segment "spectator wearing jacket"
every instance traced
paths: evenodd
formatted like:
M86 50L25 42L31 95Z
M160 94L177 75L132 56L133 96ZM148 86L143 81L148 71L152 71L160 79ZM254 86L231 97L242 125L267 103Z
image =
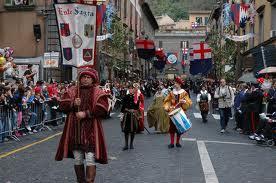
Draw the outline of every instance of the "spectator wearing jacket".
M234 95L233 91L231 87L227 85L225 79L221 79L220 81L220 85L215 91L214 98L217 98L218 100L220 116L221 133L224 133L227 127L231 113L231 107L233 106L234 100Z

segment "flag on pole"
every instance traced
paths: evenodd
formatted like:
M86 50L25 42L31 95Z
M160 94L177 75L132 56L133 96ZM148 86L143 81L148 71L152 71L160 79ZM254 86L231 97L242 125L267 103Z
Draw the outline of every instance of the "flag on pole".
M182 48L182 61L181 62L182 66L185 66L188 59L188 51L189 49L188 48L184 48L183 50Z
M190 61L190 73L193 75L201 74L206 75L212 68L212 61L211 50L208 44L203 42L199 43L196 43L192 45L193 51L193 60Z
M153 41L154 40L144 39L137 39L136 42L136 48L138 53L138 57L146 60L153 58L155 55L155 45Z
M97 30L96 21L97 7L93 5L89 5L76 3L72 3L70 4L55 4L55 9L57 17L58 27L59 31L62 55L63 63L65 65L72 65L78 67L84 65L94 65L96 56L96 28Z
M236 3L231 5L231 17L234 23L239 27L244 28L246 25L246 21L248 20L249 16L249 11L250 5L245 3L241 3L241 4Z

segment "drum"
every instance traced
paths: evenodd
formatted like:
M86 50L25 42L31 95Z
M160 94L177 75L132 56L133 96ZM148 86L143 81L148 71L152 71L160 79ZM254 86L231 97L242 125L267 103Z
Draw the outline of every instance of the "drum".
M192 124L188 118L187 117L185 113L182 109L183 108L180 108L176 109L169 113L170 118L176 127L176 128L180 134L182 134L189 130L192 126Z

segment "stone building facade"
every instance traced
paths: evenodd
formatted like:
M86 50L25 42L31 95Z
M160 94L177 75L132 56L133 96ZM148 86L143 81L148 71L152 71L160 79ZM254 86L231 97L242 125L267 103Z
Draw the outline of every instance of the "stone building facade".
M192 48L192 44L200 42L205 40L205 31L173 31L169 32L156 32L155 37L155 45L159 48L163 48L163 50L167 53L176 53L178 58L178 60L177 64L173 65L169 65L167 64L163 72L157 74L161 77L167 76L172 74L179 75L184 74L189 75L189 57L185 67L183 68L181 64L183 53L183 49L188 48L189 50Z

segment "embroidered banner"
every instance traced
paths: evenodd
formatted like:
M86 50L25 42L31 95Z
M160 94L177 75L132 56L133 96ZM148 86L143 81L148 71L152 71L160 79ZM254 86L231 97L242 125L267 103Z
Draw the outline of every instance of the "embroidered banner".
M96 51L95 47L96 43L96 14L97 10L96 6L92 5L81 4L73 3L68 4L55 4L55 8L57 17L59 31L63 62L64 65L72 65L78 67L84 65L94 65L95 61L95 55Z
M226 38L227 38L236 42L240 42L245 41L255 36L254 35L253 33L250 33L245 35L239 36L230 35L226 34L225 37Z
M111 38L113 34L107 33L109 34L98 36L97 37L97 41L103 41L109 38Z

